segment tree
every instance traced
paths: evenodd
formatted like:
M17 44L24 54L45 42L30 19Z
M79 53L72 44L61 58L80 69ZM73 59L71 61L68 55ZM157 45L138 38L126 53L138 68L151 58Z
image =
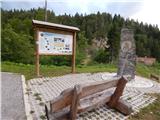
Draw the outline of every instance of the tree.
M34 59L33 55L34 53L33 49L33 45L31 44L29 39L33 38L32 37L24 34L18 34L15 32L14 31L9 24L8 24L4 30L2 30L2 61L6 61L7 60L16 62L27 63L33 63L33 57Z
M79 33L77 39L77 44L78 42L76 49L77 47L76 52L76 64L83 64L83 62L86 57L88 53L87 52L87 42L88 40L85 36L85 32L83 31Z
M110 61L112 62L117 59L119 51L120 45L120 29L115 25L117 24L113 24L113 25L110 30L108 34L108 40L109 38L108 43L110 47L109 47Z
M79 27L81 31L77 36L77 58L78 64L81 64L83 60L87 58L88 55L95 56L96 54L95 52L88 52L92 45L95 39L98 41L107 37L109 39L108 43L110 47L108 50L106 50L110 57L110 61L115 61L118 57L118 53L120 46L120 32L123 26L124 27L130 28L134 30L134 31L137 48L136 51L138 56L147 56L154 57L160 61L160 49L159 51L160 45L160 32L159 28L155 25L145 24L143 22L139 23L139 22L132 19L125 19L119 15L112 15L109 13L102 13L98 12L95 14L81 14L81 15L77 13L73 16L67 14L61 15L55 15L54 11L48 10L47 14L48 16L48 21L50 22L64 24ZM32 63L29 60L33 59L32 53L33 53L35 41L33 39L34 34L32 26L32 19L44 20L44 8L33 9L28 10L5 10L1 9L2 15L2 60L7 60L17 62ZM62 63L68 65L70 64L70 58L63 57L42 57L43 64L51 63L53 64L54 62L60 65ZM96 52L98 56L106 56L102 51ZM23 44L23 47L18 45ZM25 58L25 53L26 55L28 59ZM19 59L18 56L22 56ZM15 48L11 45L13 44Z
M150 48L149 47L147 43L148 43L148 40L147 35L140 34L136 34L135 36L136 44L136 53L137 55L142 57L146 56L150 56L151 54Z
M99 49L96 53L96 56L94 58L95 61L99 63L105 63L109 62L109 54L107 50L100 49L100 51Z

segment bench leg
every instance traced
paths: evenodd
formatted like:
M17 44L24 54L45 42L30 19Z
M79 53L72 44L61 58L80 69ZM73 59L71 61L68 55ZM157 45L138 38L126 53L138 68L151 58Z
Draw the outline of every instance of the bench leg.
M48 109L46 105L45 106L45 114L47 118L47 120L49 120L49 118Z
M74 89L73 98L70 110L70 118L71 120L75 120L76 119L77 111L78 106L80 98L80 94L82 91L82 89L80 85L75 85Z
M132 113L133 112L132 107L129 103L123 100L119 100L115 107L115 109L116 109L122 113L126 115L128 115Z
M122 95L127 82L127 81L123 76L118 82L117 87L114 93L111 97L110 101L108 102L108 106L111 106L109 107L114 108L118 110L124 114L128 115L129 114L132 112L132 108L131 107L128 103L123 101L124 100L120 100L120 98Z

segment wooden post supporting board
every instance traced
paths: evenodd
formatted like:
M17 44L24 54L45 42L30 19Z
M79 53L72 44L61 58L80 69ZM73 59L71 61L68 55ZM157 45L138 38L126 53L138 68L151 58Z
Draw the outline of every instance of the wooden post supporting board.
M38 42L38 31L39 30L35 29L35 33L34 38L36 41L36 54L35 52L36 59L35 63L36 65L36 69L35 67L36 71L36 75L39 76L40 75L39 72L40 74L39 69L39 55L38 51L39 47Z
M76 47L76 32L74 32L73 35L73 48L72 61L72 73L75 73L75 61Z

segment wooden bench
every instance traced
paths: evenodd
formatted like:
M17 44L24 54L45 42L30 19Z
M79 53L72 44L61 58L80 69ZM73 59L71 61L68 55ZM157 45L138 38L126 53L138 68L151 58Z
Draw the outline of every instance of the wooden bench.
M150 76L150 78L155 80L159 82L160 82L160 77L157 75L151 73Z
M97 107L101 105L107 104L109 107L117 109L117 110L126 115L130 114L132 111L132 107L126 102L120 99L120 97L121 97L127 81L124 77L120 77L122 78L117 78L110 81L104 81L96 82L84 85L75 85L75 87L73 88L64 90L57 98L51 101L50 102L50 108L49 108L46 106L45 105L46 115L49 120L50 116L54 115L54 117L58 118L61 120L65 119L66 120L75 120L76 118L76 114L82 112L87 111L85 110L90 110Z

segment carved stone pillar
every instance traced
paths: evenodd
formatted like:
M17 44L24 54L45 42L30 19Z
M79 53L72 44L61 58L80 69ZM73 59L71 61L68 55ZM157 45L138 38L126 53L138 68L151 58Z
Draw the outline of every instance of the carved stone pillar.
M134 79L135 78L135 74L136 58L136 48L135 43L133 30L125 28L124 27L121 31L121 35L120 48L119 56L118 69L117 75L119 76L126 75L130 75L131 79Z

